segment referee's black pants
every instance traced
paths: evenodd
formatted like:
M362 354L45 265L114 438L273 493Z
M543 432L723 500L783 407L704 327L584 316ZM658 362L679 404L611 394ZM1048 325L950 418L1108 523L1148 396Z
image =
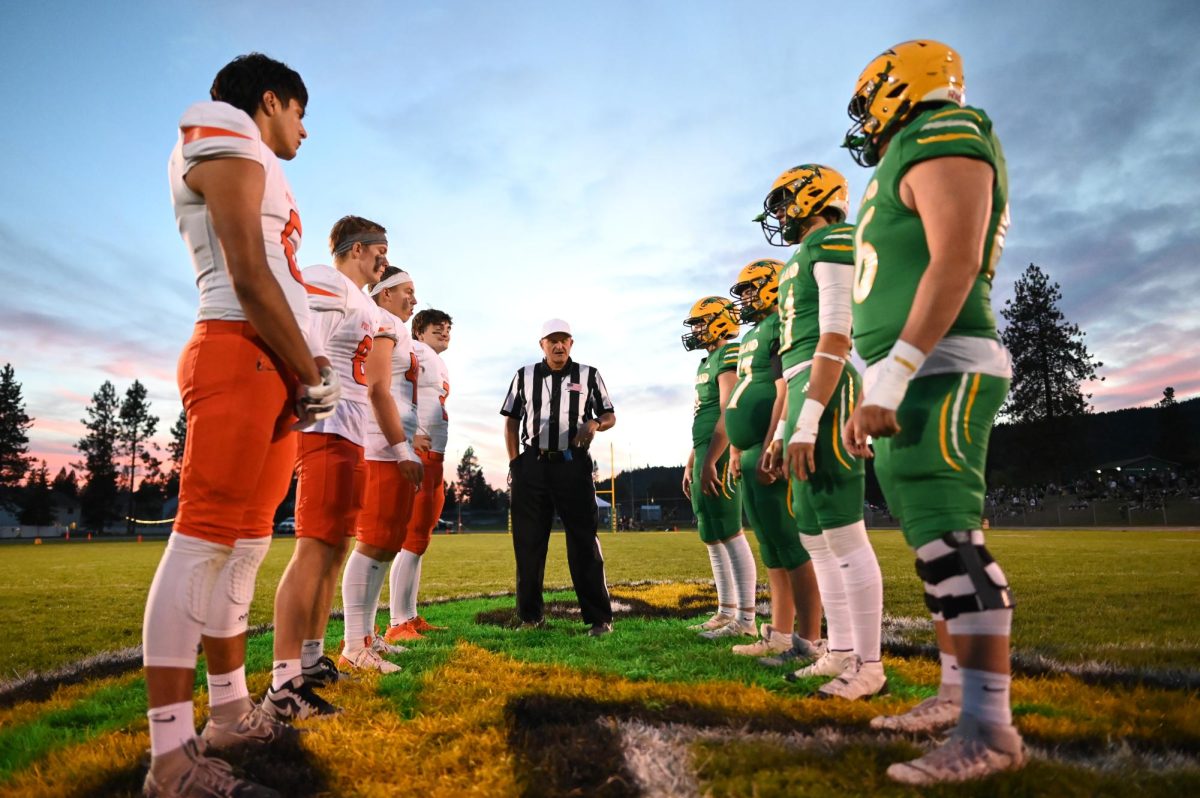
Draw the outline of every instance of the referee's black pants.
M606 585L602 552L596 535L598 519L590 455L584 449L573 449L570 461L552 461L539 458L536 450L528 449L512 465L512 537L517 569L517 611L522 621L535 622L543 618L543 590L544 570L553 518L556 511L564 523L568 563L574 589L586 624L610 623L612 619L611 603Z

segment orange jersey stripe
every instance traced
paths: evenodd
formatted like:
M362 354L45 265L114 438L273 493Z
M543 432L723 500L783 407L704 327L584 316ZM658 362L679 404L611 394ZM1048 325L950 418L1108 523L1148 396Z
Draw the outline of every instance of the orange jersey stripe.
M204 126L182 127L183 139L185 144L191 143L198 140L211 137L232 137L250 140L252 137L222 128Z
M307 283L304 283L306 289L309 294L332 297L337 297L337 294Z

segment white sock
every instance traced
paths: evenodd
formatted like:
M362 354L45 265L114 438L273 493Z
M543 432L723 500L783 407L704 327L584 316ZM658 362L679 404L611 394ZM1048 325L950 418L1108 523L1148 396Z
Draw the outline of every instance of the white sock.
M740 534L722 543L728 553L732 573L736 588L739 623L755 623L757 572L753 553L744 534Z
M147 713L149 724L152 757L158 757L180 748L185 743L195 737L194 715L193 702L191 700L149 709Z
M736 586L734 582L730 561L725 547L719 542L715 544L706 544L718 599L718 613L732 617L735 613L737 605Z
M987 671L964 668L959 668L963 681L963 698L962 713L971 715L983 723L995 725L1008 726L1012 724L1010 697L1011 676Z
M302 659L289 659L287 660L277 660L273 663L272 676L272 688L278 690L291 681L302 674Z
M852 631L854 651L866 662L881 661L881 629L883 602L882 574L863 522L853 524L825 531L825 535L840 567Z
M939 652L941 667L941 680L939 688L939 696L943 698L955 698L961 702L962 681L962 673L957 663L956 655Z
M348 654L360 651L373 632L373 628L366 618L366 610L370 600L369 592L371 571L372 567L381 568L381 563L355 550L348 555L342 579L342 592L344 615L344 653Z
M401 550L393 562L390 574L390 589L391 593L390 622L393 626L407 622L416 616L415 602L411 590L420 557L409 550Z
M301 661L302 668L309 668L315 666L321 657L324 656L324 639L307 639L302 642Z
M409 587L409 593L405 599L405 610L411 612L413 618L417 617L418 613L417 608L420 583L423 559L423 555L415 554L411 555L416 558Z
M801 542L811 558L826 619L828 647L834 651L851 651L854 647L851 619L842 582L842 572L824 535L813 535L801 534Z
M374 562L369 573L368 594L368 602L364 611L364 616L367 630L373 635L375 631L375 623L383 584L387 580L389 572L388 562Z
M226 674L207 674L207 680L211 708L242 699L250 697L245 676L245 669L244 665Z

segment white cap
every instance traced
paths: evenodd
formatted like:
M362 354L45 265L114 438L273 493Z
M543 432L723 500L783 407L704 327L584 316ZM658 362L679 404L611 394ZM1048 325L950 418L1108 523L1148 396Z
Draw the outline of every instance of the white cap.
M570 326L565 320L559 319L549 319L542 325L541 338L545 338L556 333L564 333L570 336L571 332Z

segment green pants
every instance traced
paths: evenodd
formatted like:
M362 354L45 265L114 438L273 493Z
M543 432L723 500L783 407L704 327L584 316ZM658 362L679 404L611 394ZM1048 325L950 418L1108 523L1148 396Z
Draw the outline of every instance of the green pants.
M980 529L985 492L985 470L988 442L994 419L1005 399L1010 383L1007 379L976 373L951 373L913 379L896 415L902 431L894 437L874 440L876 472L891 513L900 520L906 541L914 549L941 537L950 531Z
M727 448L717 461L716 468L721 480L721 490L717 496L705 495L702 488L703 468L708 449L708 443L697 445L694 451L694 459L691 503L697 522L700 538L705 544L714 544L737 535L741 528L741 506L739 488L728 476L729 453Z
M789 505L787 480L781 479L769 485L760 484L756 476L757 464L762 451L762 443L742 451L740 463L742 470L741 484L744 509L759 543L760 555L767 568L795 569L809 561L809 555L802 545Z
M862 521L865 493L865 468L863 462L847 453L840 438L841 427L858 402L861 384L857 371L847 362L835 390L820 420L814 454L815 470L805 482L791 477L793 511L800 533L813 535ZM794 432L809 382L811 369L807 369L792 377L788 384L788 404L784 430L785 444Z

